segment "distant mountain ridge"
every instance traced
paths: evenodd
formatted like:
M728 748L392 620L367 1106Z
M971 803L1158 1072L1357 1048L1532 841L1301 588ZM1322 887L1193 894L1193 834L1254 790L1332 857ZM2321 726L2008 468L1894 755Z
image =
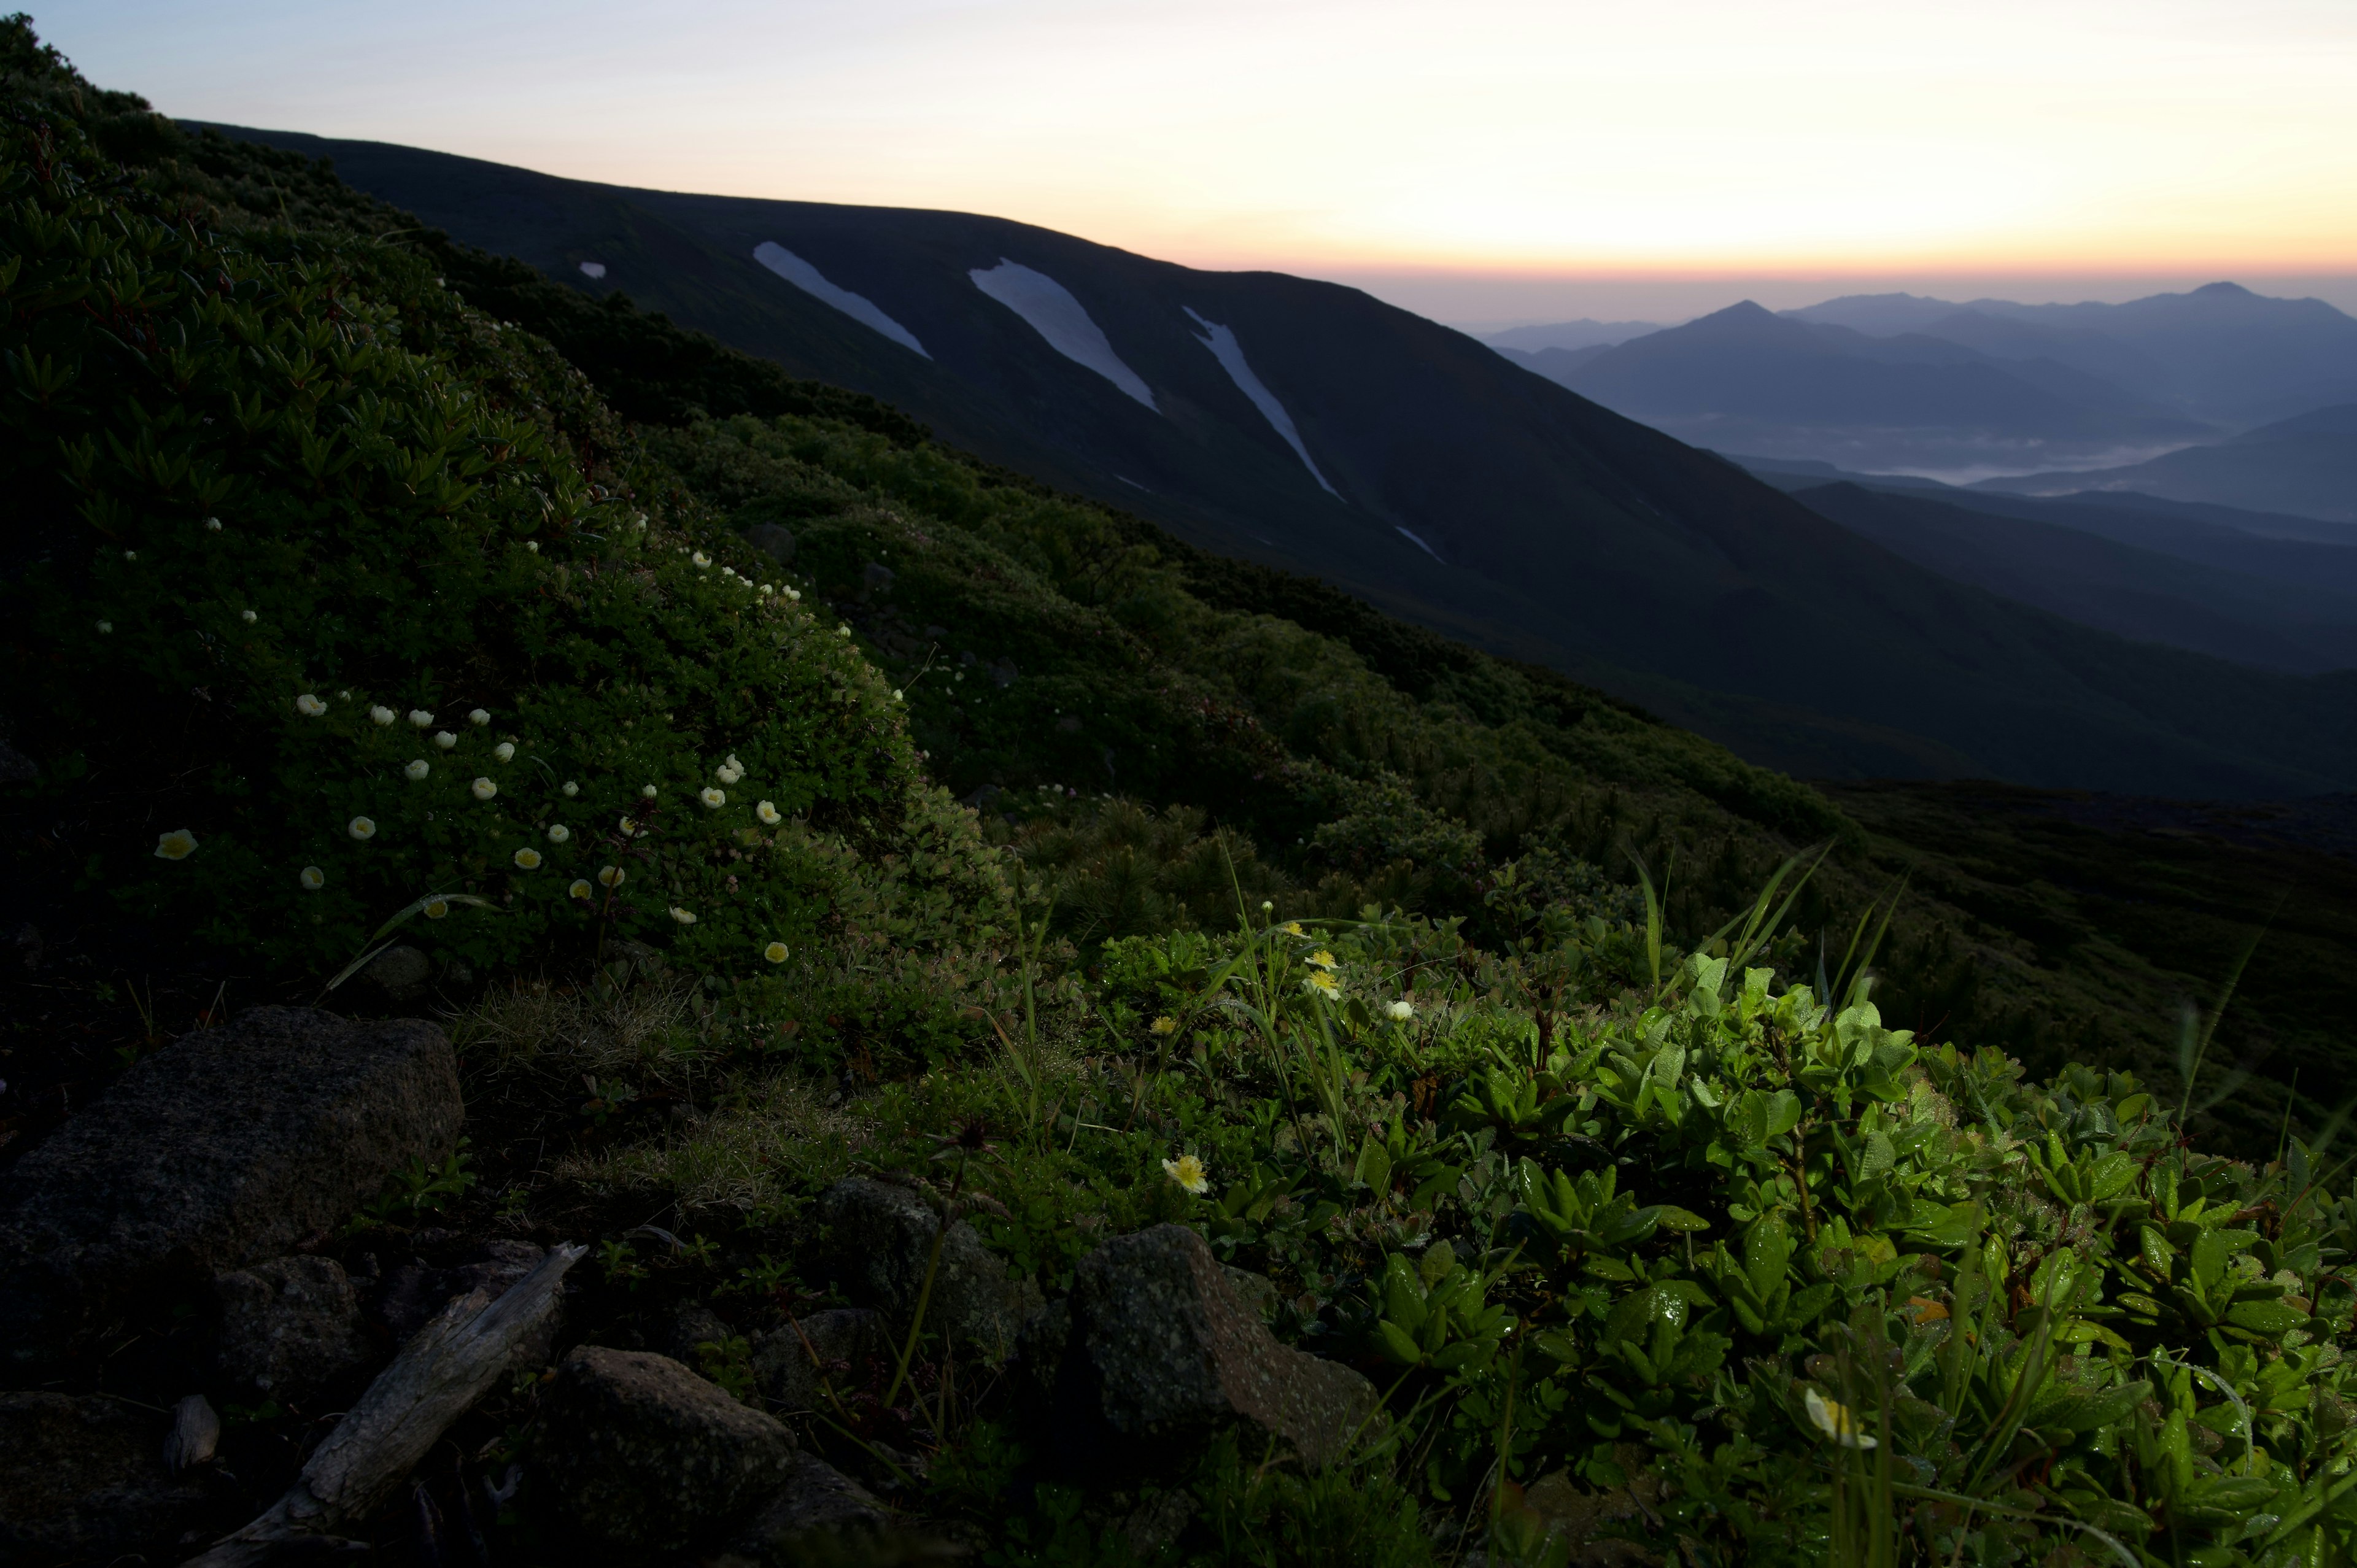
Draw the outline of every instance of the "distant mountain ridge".
M1269 274L1206 274L991 217L663 193L597 186L413 149L239 130L232 134L333 159L343 178L476 246L515 257L596 298L619 292L807 377L881 397L994 462L1151 518L1204 549L1314 573L1383 609L1498 652L1560 668L1774 766L1810 776L1975 775L2194 796L2288 796L2357 784L2357 680L2292 678L2120 640L1943 579L1827 521L1737 468L1524 372L1480 342L1340 286Z

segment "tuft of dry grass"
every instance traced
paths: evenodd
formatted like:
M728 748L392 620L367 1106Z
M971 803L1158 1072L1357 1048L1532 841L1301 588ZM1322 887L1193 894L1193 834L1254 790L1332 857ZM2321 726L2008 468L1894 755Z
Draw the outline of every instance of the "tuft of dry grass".
M453 1041L466 1067L470 1090L512 1101L537 1101L571 1093L584 1077L625 1083L636 1090L654 1088L692 1101L700 1071L714 1055L691 983L657 976L619 981L602 974L588 987L561 989L522 980L451 1018Z
M848 1173L873 1133L873 1124L847 1106L829 1105L829 1087L819 1081L789 1073L771 1079L744 1103L705 1115L659 1142L646 1142L567 1158L555 1168L557 1176L597 1193L659 1188L673 1193L684 1209L715 1208L773 1212L787 1206L795 1187L824 1185Z

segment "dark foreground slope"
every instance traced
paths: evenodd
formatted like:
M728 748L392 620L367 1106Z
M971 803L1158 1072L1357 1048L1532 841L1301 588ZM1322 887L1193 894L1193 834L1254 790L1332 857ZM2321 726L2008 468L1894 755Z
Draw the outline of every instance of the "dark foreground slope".
M2200 795L2289 795L2357 780L2357 683L2287 678L2126 643L1941 579L1815 516L1728 465L1598 408L1468 338L1347 289L1273 274L1204 274L987 217L688 196L597 187L413 149L238 131L335 161L344 177L472 244L514 255L591 295L621 293L803 375L876 394L985 456L1148 516L1208 550L1312 573L1394 613L1487 648L1577 674L1772 765L1810 775L1992 775L2028 781ZM1135 387L1055 351L1031 325L973 280L1010 262L1068 290ZM920 352L782 279L753 258L762 244L777 244L888 317ZM1222 328L1300 440L1298 454L1212 350Z

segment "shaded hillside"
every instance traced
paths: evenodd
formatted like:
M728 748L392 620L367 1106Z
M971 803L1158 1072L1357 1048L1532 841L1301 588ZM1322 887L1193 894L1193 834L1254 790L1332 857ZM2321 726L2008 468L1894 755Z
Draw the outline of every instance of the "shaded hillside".
M1840 484L1794 491L1797 499L1835 521L1942 575L2134 640L2167 644L2253 665L2297 672L2357 668L2357 592L2316 581L2285 582L2227 570L2052 522L2001 516L1940 500ZM2357 551L2308 545L2309 555L2345 557L2333 563L2357 587Z
M1772 314L1747 301L1682 326L1611 346L1543 350L1525 359L1530 368L1609 406L1714 449L1843 461L1857 467L1950 468L2004 462L2052 463L2192 439L2212 430L2110 381L2047 356L1994 357L1957 342L1921 334L1878 336Z
M2244 433L2224 442L2190 446L2126 467L2042 473L1984 480L1973 489L2036 496L2065 495L2082 491L2133 492L2179 500L2279 511L2341 523L2357 522L2357 402L2315 410Z
M2344 691L2168 660L1945 583L1856 539L1728 467L1520 371L1478 343L1349 290L1272 274L1203 274L994 219L620 191L415 151L271 134L274 144L333 156L351 181L469 242L513 253L589 295L619 290L798 373L887 398L958 446L1146 516L1203 548L1318 575L1380 607L1493 650L1564 671L1777 765L1810 774L1971 774L2200 793L2288 793L2331 787L2357 758ZM1060 291L1146 399L1066 351L971 275L1013 266ZM898 325L921 354L754 259L772 244ZM1221 356L1232 350L1283 424Z

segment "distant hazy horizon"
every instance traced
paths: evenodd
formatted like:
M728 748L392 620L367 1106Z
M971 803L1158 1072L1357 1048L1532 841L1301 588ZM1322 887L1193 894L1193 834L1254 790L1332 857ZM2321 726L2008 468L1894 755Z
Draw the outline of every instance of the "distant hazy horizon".
M1569 318L1684 319L1748 296L1776 309L1861 291L2112 300L2230 279L2268 294L2310 294L2357 310L2357 10L2346 1L1996 0L1967 9L1809 0L1777 8L1728 0L1642 8L1578 0L706 0L651 9L610 0L416 0L397 8L242 0L199 7L171 0L36 0L35 26L100 84L138 90L171 115L405 144L616 184L734 195L987 212L1200 267L1272 269L1349 282L1440 320L1489 327Z

